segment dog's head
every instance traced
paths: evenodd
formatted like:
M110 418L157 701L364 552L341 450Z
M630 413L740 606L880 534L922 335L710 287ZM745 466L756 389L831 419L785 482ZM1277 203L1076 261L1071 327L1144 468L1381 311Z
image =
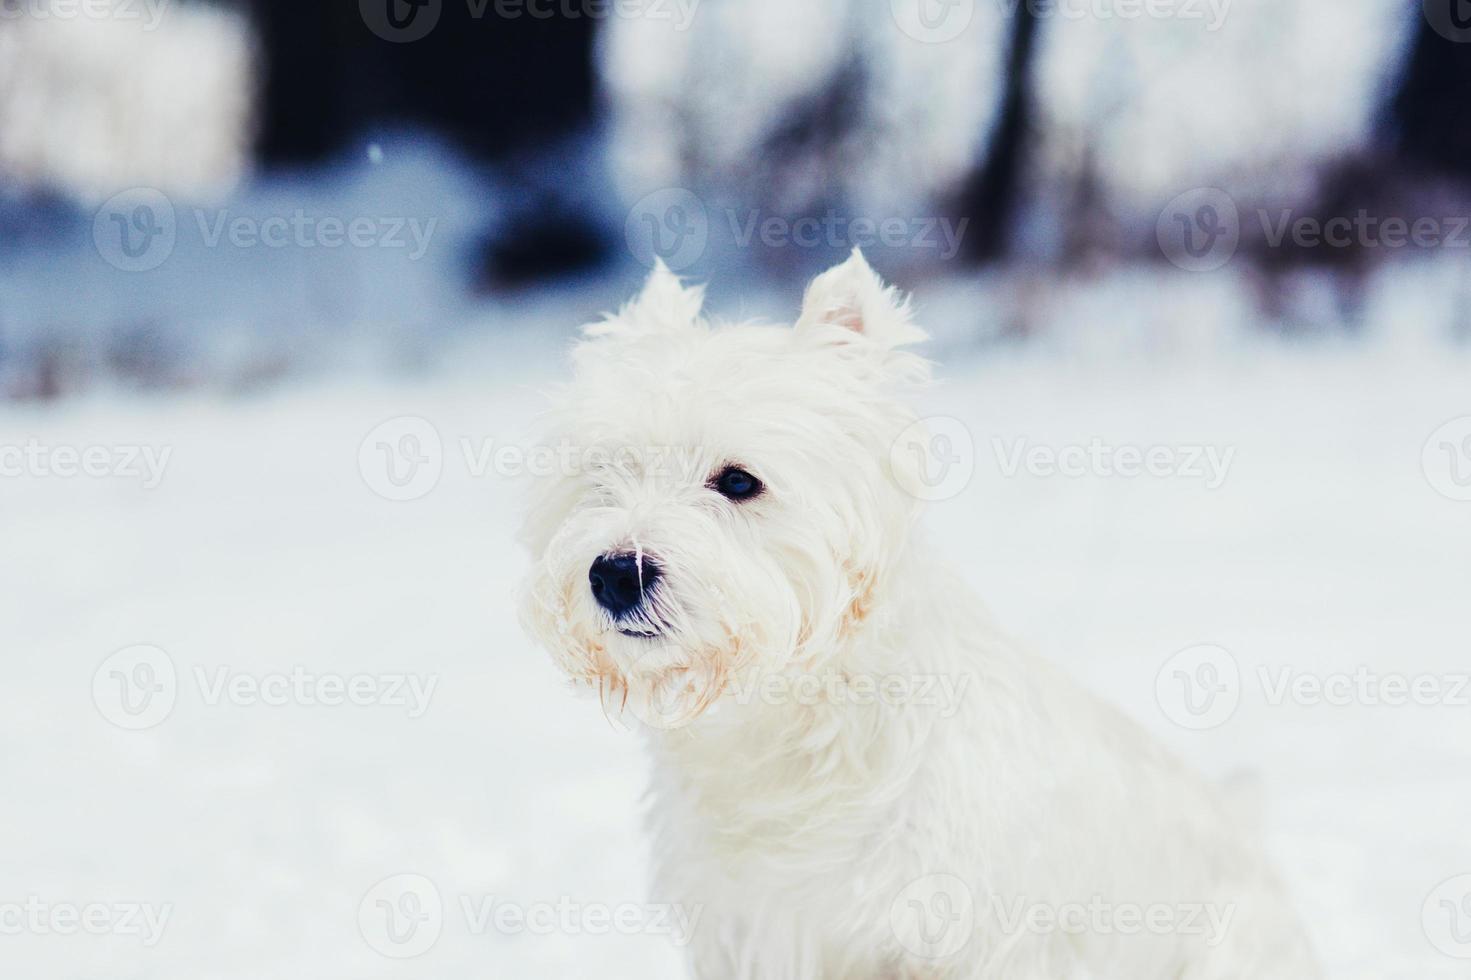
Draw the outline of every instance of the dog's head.
M568 673L602 691L605 703L661 704L656 714L668 725L691 719L711 704L740 671L812 670L864 622L905 545L917 504L893 470L903 456L891 451L896 437L916 420L897 398L901 389L927 377L927 363L900 348L925 337L910 321L908 308L857 253L810 284L795 327L748 325L711 327L702 316L702 290L686 286L660 265L639 296L616 315L590 327L574 355L575 377L553 414L549 444L563 447L564 468L539 491L524 535L535 560L524 598L523 621Z

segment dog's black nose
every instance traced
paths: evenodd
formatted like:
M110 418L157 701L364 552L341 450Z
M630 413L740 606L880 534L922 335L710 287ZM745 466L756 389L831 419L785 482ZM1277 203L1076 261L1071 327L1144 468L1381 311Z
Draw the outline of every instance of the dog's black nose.
M589 576L592 593L600 605L616 618L635 608L652 588L659 575L657 567L647 560L642 560L632 552L600 556L591 565Z

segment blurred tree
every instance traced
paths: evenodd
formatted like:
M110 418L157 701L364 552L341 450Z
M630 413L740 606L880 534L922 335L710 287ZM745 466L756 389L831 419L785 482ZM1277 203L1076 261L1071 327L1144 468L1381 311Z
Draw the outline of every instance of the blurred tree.
M258 147L266 166L318 164L376 127L427 128L440 133L477 158L498 165L501 176L517 191L506 198L536 203L506 216L505 226L487 237L477 277L482 283L510 284L564 272L598 261L603 251L602 234L590 225L575 202L559 199L556 186L529 187L540 158L557 151L559 141L591 125L595 102L593 47L596 19L490 0L368 0L322 3L293 0L250 0L261 39L264 78Z
M1471 42L1471 5L1462 0L1427 0L1425 14L1419 21L1416 36L1391 110L1391 124L1395 146L1405 159L1450 176L1471 178Z
M370 27L362 8L377 2L389 13L397 7L412 11L425 0L364 0L360 3L301 3L294 0L251 0L263 47L264 87L261 149L267 163L310 162L321 159L368 126L395 123L428 125L484 159L500 160L537 148L588 123L592 117L595 84L592 54L595 19L585 16L535 16L524 6L512 17L491 1L433 3L424 10L438 11L426 35L411 41L387 41Z
M1000 103L994 134L987 149L963 183L956 206L959 216L970 219L971 236L966 240L964 254L971 261L988 261L1004 257L1009 243L1029 144L1032 102L1031 71L1040 25L1032 4L1017 4L1011 28Z

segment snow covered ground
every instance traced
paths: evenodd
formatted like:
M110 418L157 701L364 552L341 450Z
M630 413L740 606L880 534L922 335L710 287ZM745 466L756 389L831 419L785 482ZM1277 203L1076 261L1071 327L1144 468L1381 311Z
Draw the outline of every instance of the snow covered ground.
M559 344L525 334L407 380L301 380L266 394L91 395L61 403L0 405L0 444L36 446L22 475L0 478L0 621L9 651L0 701L0 971L9 976L120 980L681 976L677 950L647 891L638 801L644 776L637 736L614 729L592 703L572 697L515 625L512 596L524 561L512 538L525 482L508 463L477 477L463 447L528 447L536 387L559 374ZM1438 884L1471 871L1471 704L1433 705L1270 703L1282 667L1323 680L1362 668L1451 688L1468 669L1471 503L1454 499L1471 473L1466 429L1447 430L1421 454L1440 425L1471 414L1471 359L1433 346L1236 341L1208 351L1005 349L949 360L928 400L975 474L930 508L930 531L1014 633L1136 717L1210 774L1253 784L1263 827L1334 977L1355 980L1447 980L1471 976L1471 962L1452 958L1458 884L1426 903ZM1239 672L1233 716L1204 731L1174 694L1176 652L1206 643L1226 648ZM1173 446L1176 476L1047 475L1045 461L1006 475L1018 450L1095 449L1117 464L1120 447ZM438 483L390 481L380 443L441 463ZM45 477L38 472L92 446L106 447L106 477ZM1191 449L1217 462L1216 480L1183 458ZM595 307L552 311L569 328Z

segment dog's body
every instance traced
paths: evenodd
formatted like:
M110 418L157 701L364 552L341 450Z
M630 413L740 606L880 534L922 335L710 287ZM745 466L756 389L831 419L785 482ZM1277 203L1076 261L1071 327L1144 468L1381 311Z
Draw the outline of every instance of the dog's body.
M960 582L933 562L911 529L917 507L896 441L915 423L895 395L924 374L924 363L898 348L922 337L901 305L857 255L814 282L795 330L745 326L712 330L700 320L700 296L660 268L636 303L592 330L560 420L563 438L597 451L594 464L564 475L542 495L527 532L539 558L527 596L526 621L567 672L649 723L656 764L654 810L661 900L702 909L690 949L697 978L995 978L999 980L1307 980L1316 975L1295 920L1258 852L1239 838L1213 794L1127 720L1004 641Z

